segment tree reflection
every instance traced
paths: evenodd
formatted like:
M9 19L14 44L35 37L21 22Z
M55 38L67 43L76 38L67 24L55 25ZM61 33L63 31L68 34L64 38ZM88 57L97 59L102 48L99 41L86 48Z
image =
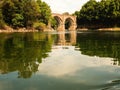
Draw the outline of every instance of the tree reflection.
M18 73L18 77L21 78L30 78L34 72L38 71L39 62L40 63L42 62L42 58L44 58L48 57L48 52L52 51L51 50L52 40L49 36L50 35L45 34L35 33L18 33L20 34L15 34L1 35L0 38L2 38L2 40L0 42L0 55L1 53L0 60L0 73L5 74L11 72L17 71Z
M99 32L95 32L93 33L82 33L78 34L77 41L77 47L79 47L82 54L88 55L91 56L108 57L113 58L113 65L120 65L120 33L118 32L113 32L107 33L101 32L103 33Z

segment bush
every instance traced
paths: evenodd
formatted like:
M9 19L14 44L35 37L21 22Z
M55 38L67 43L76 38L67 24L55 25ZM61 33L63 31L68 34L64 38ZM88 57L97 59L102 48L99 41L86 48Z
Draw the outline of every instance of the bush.
M42 30L46 29L46 24L45 24L41 22L37 22L33 24L33 28L39 30L40 31L44 31Z

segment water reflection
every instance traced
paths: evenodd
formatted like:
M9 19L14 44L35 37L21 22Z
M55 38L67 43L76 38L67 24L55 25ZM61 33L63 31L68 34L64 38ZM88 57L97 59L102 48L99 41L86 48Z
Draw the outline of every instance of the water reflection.
M53 60L53 63L55 58L57 59L58 57L57 57L55 56L59 56L60 59L62 59L61 62L63 62L68 63L63 65L64 67L65 65L66 71L65 72L62 72L61 74L67 73L67 71L73 72L74 72L76 63L72 60L82 59L80 58L84 59L85 58L80 55L86 55L94 58L95 59L95 55L97 59L97 57L103 58L101 57L106 57L106 59L104 58L104 63L112 63L108 61L107 58L111 58L113 66L114 65L120 65L120 33L103 33L97 32L93 33L78 33L77 35L75 31L72 31L68 33L63 32L59 32L56 34L33 33L22 33L4 34L0 34L1 41L0 42L0 73L2 74L6 74L12 72L18 72L18 78L29 78L33 75L32 74L37 72L41 68L40 63L43 63L43 57L44 59L47 58ZM89 60L88 64L91 65L90 58L86 58ZM59 74L61 70L55 70L57 75L57 71L58 71ZM69 66L72 71L68 70L67 70ZM65 49L69 49L67 50L61 50L60 48ZM53 57L52 59L48 57L48 56L52 57L53 54ZM73 66L71 69L71 64L73 64ZM51 68L56 68L52 66L51 66ZM67 59L70 61L65 61ZM61 67L62 67L61 65L57 65ZM96 64L99 66L101 65ZM67 55L66 56L66 57L63 56ZM79 55L79 57L76 56ZM95 62L97 60L93 61Z
M104 57L108 57L113 58L112 61L113 61L113 65L120 65L120 32L95 32L93 33L79 33L77 39L77 47L79 47L81 52L82 52L82 54L91 56L94 57L92 56Z
M114 90L118 88L119 88L120 78L120 70L118 65L120 65L120 58L119 54L120 50L120 34L118 31L117 33L107 32L103 33L99 32L83 32L85 33L79 32L77 33L72 31L73 32L61 32L55 33L57 32L51 33L22 33L4 34L0 34L1 41L0 42L0 89L3 90L34 90L32 89L39 90L67 90L65 89L74 90L80 90L78 89L87 90L98 90L107 89ZM21 79L23 78L30 78L28 79ZM9 84L9 87L5 87L8 86ZM17 74L17 79L16 77Z
M52 39L49 38L49 35L44 34L32 33L27 33L25 34L21 33L19 34L13 34L1 35L0 38L2 38L2 40L0 42L0 72L1 74L5 74L11 72L17 71L18 73L18 77L21 78L27 78L31 77L33 73L34 73L39 70L38 69L39 63L43 62L42 61L42 58L44 58L48 57L48 52L52 51L51 50L51 47Z
M56 35L58 35L57 38L56 45L66 45L64 46L71 45L75 45L76 43L76 31L70 31L69 33L61 32L57 32L60 33Z
M6 74L8 73L17 71L18 73L18 78L29 78L33 75L32 74L38 71L39 64L42 62L42 59L48 57L48 52L50 52L52 47L53 42L56 42L57 45L74 45L76 42L76 32L70 32L69 36L70 34L71 39L68 38L68 36L66 41L66 36L67 36L65 32L62 32L62 33L55 35L58 37L58 41L54 41L54 35L49 34L37 33L30 33L8 34L1 34L0 38L2 38L2 40L0 42L0 47L1 45L0 52L1 56L0 57L0 73L2 74Z

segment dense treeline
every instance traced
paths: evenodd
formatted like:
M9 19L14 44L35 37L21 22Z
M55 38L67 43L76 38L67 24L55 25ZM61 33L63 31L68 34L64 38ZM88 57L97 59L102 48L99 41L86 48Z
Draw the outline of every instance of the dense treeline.
M5 26L9 26L13 28L19 28L23 27L30 28L34 28L41 29L41 27L48 25L49 20L50 22L51 16L51 10L49 6L48 7L47 3L43 2L40 0L1 0L0 3L0 28L4 28Z
M120 27L120 0L102 0L98 2L94 0L90 0L85 4L84 4L80 11L76 11L75 14L77 15L77 19L78 27L93 28L97 28L112 27Z

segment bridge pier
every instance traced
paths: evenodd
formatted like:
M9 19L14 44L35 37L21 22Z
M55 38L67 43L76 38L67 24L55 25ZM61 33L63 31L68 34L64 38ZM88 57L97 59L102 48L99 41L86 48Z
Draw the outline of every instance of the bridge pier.
M65 31L65 25L64 24L60 24L57 29L59 31Z
M71 31L75 31L77 27L76 24L74 24L70 26L69 30Z

